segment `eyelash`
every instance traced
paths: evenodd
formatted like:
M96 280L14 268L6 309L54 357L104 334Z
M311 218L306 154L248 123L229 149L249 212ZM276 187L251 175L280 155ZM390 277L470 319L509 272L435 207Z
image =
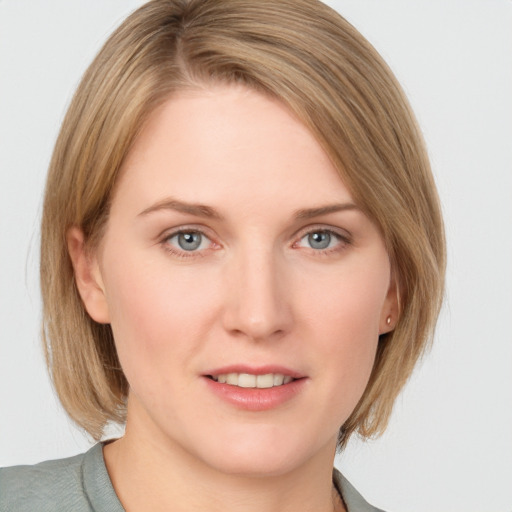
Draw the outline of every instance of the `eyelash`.
M310 250L317 256L326 256L334 253L338 253L342 251L352 244L352 239L348 233L341 233L335 229L320 227L310 227L300 233L297 241L292 245L295 247L305 238L313 234L327 234L336 239L338 243L333 247L328 247L324 249L316 249L309 247Z
M196 228L190 228L184 227L172 232L165 235L162 239L161 244L166 251L179 258L203 257L206 256L205 250L199 251L192 251L180 250L172 246L169 241L173 238L181 234L198 234L207 239L212 243L213 243L210 238L203 230Z
M352 244L352 239L348 233L343 234L333 229L322 227L310 227L300 232L292 246L293 248L297 248L299 243L305 238L310 235L319 233L326 234L334 237L338 242L335 247L328 247L324 249L320 249L308 248L317 256L323 256L342 251L348 246ZM213 242L209 236L202 230L195 227L191 228L184 227L165 235L162 239L160 243L166 251L179 258L204 257L211 248L195 251L189 251L177 249L171 245L169 241L173 238L181 234L198 234L207 239L213 244L220 248L220 245Z

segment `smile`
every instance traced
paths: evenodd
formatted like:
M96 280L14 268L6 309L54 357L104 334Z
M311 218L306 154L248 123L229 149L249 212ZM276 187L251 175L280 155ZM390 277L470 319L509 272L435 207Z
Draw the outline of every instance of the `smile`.
M290 376L278 373L269 373L261 375L257 375L246 373L226 373L222 374L209 376L215 381L220 383L243 388L258 388L262 389L276 387L288 384L296 379Z
M307 389L309 378L303 374L286 367L275 365L268 365L256 367L252 367L242 364L235 364L221 368L213 369L203 374L204 380L208 389L223 401L239 409L255 412L267 411L279 407L285 403L292 400Z

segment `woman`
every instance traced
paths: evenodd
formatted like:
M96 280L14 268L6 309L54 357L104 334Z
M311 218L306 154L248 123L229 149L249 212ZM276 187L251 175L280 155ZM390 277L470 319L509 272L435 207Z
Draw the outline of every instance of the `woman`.
M441 303L445 259L443 231L437 196L420 135L403 94L387 66L360 34L332 10L314 1L157 1L141 7L112 35L83 78L62 127L48 174L42 226L41 270L47 359L57 392L69 415L99 441L109 420L127 424L124 437L94 446L85 456L0 471L0 502L6 510L349 510L374 510L332 466L336 447L340 451L354 432L367 437L383 432L395 399L429 340Z

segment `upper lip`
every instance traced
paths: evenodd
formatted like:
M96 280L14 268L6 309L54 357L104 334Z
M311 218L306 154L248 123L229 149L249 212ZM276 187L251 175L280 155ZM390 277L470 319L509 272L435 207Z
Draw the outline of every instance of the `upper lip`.
M304 375L294 370L284 366L278 365L272 365L252 366L244 364L234 364L216 368L208 371L203 375L211 376L215 376L232 373L236 373L240 374L242 373L254 375L277 374L281 374L285 376L289 376L295 379L303 378Z

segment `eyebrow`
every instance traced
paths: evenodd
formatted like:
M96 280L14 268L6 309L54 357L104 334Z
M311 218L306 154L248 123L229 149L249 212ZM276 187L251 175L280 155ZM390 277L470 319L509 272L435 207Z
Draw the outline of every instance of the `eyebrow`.
M312 208L306 209L302 209L298 210L294 213L294 217L299 220L308 219L320 216L343 211L352 210L361 210L356 204L352 203L341 203L339 204L335 204Z
M197 203L191 203L185 202L172 198L168 198L163 200L162 200L142 211L138 216L144 216L157 211L166 210L172 210L199 217L212 218L218 220L223 220L222 215L215 209L209 206Z
M218 220L224 220L223 216L214 208L209 206L198 203L190 203L178 200L174 198L167 198L158 202L142 211L138 216L145 216L151 213L164 210L171 210L199 217L210 218ZM350 210L361 210L355 203L337 203L335 204L296 210L292 216L297 220L305 220L333 213Z

